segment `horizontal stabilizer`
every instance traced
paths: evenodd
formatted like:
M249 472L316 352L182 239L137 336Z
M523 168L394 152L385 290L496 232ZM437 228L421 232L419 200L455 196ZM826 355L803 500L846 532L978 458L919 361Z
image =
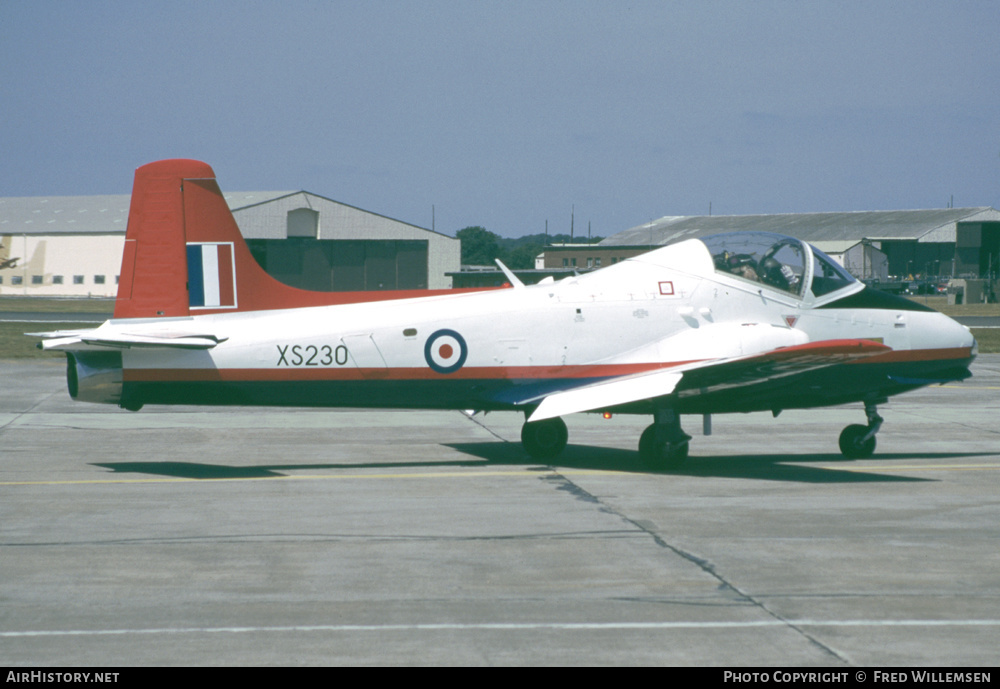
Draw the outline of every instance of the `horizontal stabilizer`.
M78 345L82 343L81 336L88 333L92 333L97 329L88 329L84 330L61 330L57 331L25 333L26 336L44 338L41 342L37 343L38 349L60 351L64 348L73 345Z
M206 349L210 349L229 339L210 334L179 332L159 332L136 334L114 332L104 328L85 330L44 332L46 333L28 333L26 335L45 338L39 345L41 349L60 351L70 349L110 348L114 349L143 348Z
M207 334L179 333L170 333L168 334L131 334L92 336L84 336L80 338L84 343L99 346L119 348L127 348L140 347L194 349L210 349L227 339Z

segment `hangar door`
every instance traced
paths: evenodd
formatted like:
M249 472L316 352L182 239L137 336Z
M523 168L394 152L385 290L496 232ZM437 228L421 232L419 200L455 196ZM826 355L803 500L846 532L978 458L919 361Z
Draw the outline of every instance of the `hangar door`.
M983 222L981 223L958 223L957 230L957 241L956 254L958 266L957 274L985 278L994 278L1000 271L1000 222Z
M286 239L254 239L247 242L256 260L269 275L290 286L317 291L366 291L408 289L426 289L428 284L428 242L424 240L318 240L311 237L290 237Z

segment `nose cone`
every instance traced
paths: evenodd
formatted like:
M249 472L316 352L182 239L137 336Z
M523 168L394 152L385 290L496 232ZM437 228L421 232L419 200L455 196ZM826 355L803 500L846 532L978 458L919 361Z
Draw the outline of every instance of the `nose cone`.
M974 337L968 327L943 314L936 313L932 315L934 320L928 329L929 348L940 349L946 349L967 350L968 354L974 357L977 345Z
M938 312L912 314L911 327L911 354L915 362L929 373L934 372L941 380L961 380L970 376L969 368L977 353L977 343L969 328Z

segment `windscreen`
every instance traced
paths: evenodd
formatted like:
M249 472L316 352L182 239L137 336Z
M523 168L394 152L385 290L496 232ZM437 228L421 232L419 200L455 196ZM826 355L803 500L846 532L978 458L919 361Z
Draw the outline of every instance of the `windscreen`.
M855 278L828 256L812 246L813 256L813 274L811 288L813 295L817 297L833 292L855 282Z

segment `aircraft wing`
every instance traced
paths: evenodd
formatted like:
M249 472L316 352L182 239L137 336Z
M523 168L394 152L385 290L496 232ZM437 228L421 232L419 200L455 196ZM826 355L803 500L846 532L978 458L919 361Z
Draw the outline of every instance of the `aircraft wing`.
M532 422L572 413L606 409L627 403L644 401L671 394L679 387L705 392L744 387L798 373L827 367L884 353L891 349L871 340L831 340L780 348L754 355L709 360L638 374L624 376L552 393L544 397L527 420Z
M27 333L27 335L45 338L39 345L41 349L58 351L77 348L122 349L139 347L148 348L201 349L211 349L227 339L213 334L171 331L157 332L147 332L133 334L97 328L86 330L45 332L46 333Z

